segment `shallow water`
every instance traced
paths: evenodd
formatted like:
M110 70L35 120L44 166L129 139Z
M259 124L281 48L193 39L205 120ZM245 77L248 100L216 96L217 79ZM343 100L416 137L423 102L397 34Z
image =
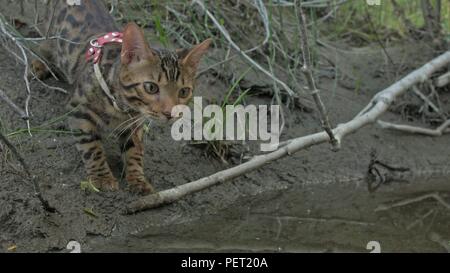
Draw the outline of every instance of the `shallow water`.
M381 252L443 252L450 251L450 211L437 201L431 198L378 212L373 211L385 200L403 200L422 195L417 193L392 198L392 192L386 190L370 194L363 186L336 185L294 187L284 191L271 192L256 196L249 196L214 215L205 215L200 218L187 223L161 227L155 226L149 227L136 236L106 240L93 237L90 244L92 251L159 252L182 252L187 251L212 252L371 252L370 244L379 245ZM396 187L408 187L405 185L397 185ZM360 181L359 185L364 185L364 181ZM443 180L433 181L447 183ZM444 193L440 193L442 197L446 197Z

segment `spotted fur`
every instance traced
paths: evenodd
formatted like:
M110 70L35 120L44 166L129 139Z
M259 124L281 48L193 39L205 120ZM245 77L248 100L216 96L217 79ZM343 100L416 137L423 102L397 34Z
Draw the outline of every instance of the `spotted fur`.
M40 48L41 55L51 62L75 89L68 107L72 111L69 123L78 140L77 148L80 152L89 178L98 188L109 190L118 190L118 181L113 175L107 162L102 144L104 132L109 130L119 136L120 146L126 162L126 179L131 189L145 193L154 192L153 188L145 177L143 169L143 122L149 118L164 120L172 120L171 111L172 107L178 104L187 104L192 95L196 70L201 57L206 51L211 41L207 40L189 50L174 51L151 48L146 41L142 30L135 23L130 23L124 28L123 46L112 44L105 46L100 64L101 70L113 95L117 100L120 110L116 109L100 87L94 75L92 65L85 61L84 54L91 39L107 33L120 30L101 0L81 0L81 5L70 6L60 0L40 0L42 8L38 18L41 20L38 25L40 32L63 38L46 41ZM35 1L20 1L0 0L0 4L19 4L23 7ZM34 9L31 6L22 10L22 14ZM28 16L34 19L35 14Z

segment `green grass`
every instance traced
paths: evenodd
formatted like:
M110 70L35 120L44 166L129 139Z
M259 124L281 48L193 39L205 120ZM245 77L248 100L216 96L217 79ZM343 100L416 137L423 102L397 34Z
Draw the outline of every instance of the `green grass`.
M42 124L38 126L32 127L28 130L27 128L21 128L13 130L13 131L6 134L7 137L14 137L29 133L29 131L33 134L38 133L62 134L72 135L76 133L70 130L62 130L52 129L51 127L57 124L64 122L72 112L76 110L78 108L75 108L70 111L62 115L45 122Z
M221 42L226 43L205 15L200 15L189 0L184 0L136 0L134 1L119 1L118 11L114 15L120 18L119 22L137 21L142 27L152 25L152 34L156 35L162 45L167 46L172 41L176 41L185 46L215 35ZM323 16L330 12L331 8L312 8L308 10L309 20L312 25L311 34L315 37L320 36L320 30L337 38L350 32L368 42L375 41L374 31L382 33L396 33L404 37L407 33L402 21L395 13L390 0L381 0L381 6L369 6L365 0L350 0L339 6L330 18L324 22L320 21ZM261 25L256 9L251 5L251 1L245 1L247 9L244 13L226 1L219 1L205 0L205 5L231 33L239 31L243 36L247 36L260 29ZM272 33L284 35L291 39L296 39L296 29L291 27L297 23L292 7L281 7L274 4L272 0L264 1L268 12ZM396 0L399 6L403 9L407 19L415 26L420 28L424 23L420 0ZM442 26L445 33L450 33L450 1L442 1ZM370 14L374 29L367 23L367 14ZM330 7L339 2L338 0L329 0ZM230 23L235 24L234 31ZM437 0L431 0L433 4ZM238 23L243 23L243 27ZM243 37L235 37L239 39Z
M308 16L312 61L315 66L318 52L315 46L317 39L340 40L345 39L350 45L360 47L381 42L385 44L391 40L396 41L407 38L408 32L403 22L395 13L390 0L381 0L381 6L369 6L365 0L349 0L334 10L333 5L341 1L335 0L329 0L329 6L321 8L310 8L305 11ZM199 7L188 0L136 0L134 1L120 1L115 15L120 23L125 23L131 21L137 21L141 26L146 27L146 34L150 41L158 41L161 46L172 48L187 47L200 42L207 38L213 38L214 48L227 54L236 54L234 50L229 51L229 43L204 12ZM270 29L270 38L264 49L253 52L253 57L265 68L270 70L290 86L301 86L301 76L297 73L301 64L300 57L298 20L293 7L282 7L272 0L265 0ZM251 48L261 43L264 38L264 25L257 10L250 0L240 1L222 1L204 0L205 5L208 9L228 32L232 38L243 50ZM396 0L409 21L417 28L422 27L424 23L420 2L422 0ZM450 1L442 1L442 26L445 33L450 33ZM229 71L227 63L218 67L225 73L233 74L233 79L243 71ZM331 12L331 16L324 20L322 19ZM303 88L298 87L299 93ZM290 3L294 0L285 0Z
M368 25L367 18L367 14L369 14L374 26L375 30L380 33L393 32L398 33L401 37L407 35L406 29L401 19L395 14L393 5L390 0L382 0L379 6L368 6L364 0L353 0L348 3L341 6L337 11L334 22L334 28L332 24L330 29L334 31L337 36L350 31L362 36L369 41L372 41L376 38L373 34L373 30ZM424 23L424 19L422 13L420 0L397 0L398 5L403 9L406 18L416 27L421 27ZM445 33L450 33L450 1L442 1L441 17L442 27ZM432 1L434 4L436 1Z
M232 103L231 104L230 98L231 96L237 88L240 82L244 79L246 75L250 72L251 68L248 68L245 72L240 75L238 79L234 81L234 82L226 93L225 97L221 105L222 110L223 109L228 105L233 104L231 105L236 105L242 101L247 93L248 93L248 90L247 90L240 94L238 98Z
M220 103L221 107L222 115L222 120L218 120L216 116L209 118L203 118L203 127L208 122L215 119L215 124L208 133L212 133L218 129L214 126L222 126L222 132L225 132L226 116L225 110L227 105L238 106L236 105L243 104L247 96L250 89L240 91L239 84L251 70L251 66L235 80L227 91L222 103ZM230 142L223 140L211 140L209 141L193 141L190 145L201 146L207 156L211 156L218 159L224 163L229 164L228 159L230 155L230 148L232 144ZM192 107L198 107L196 104ZM235 97L235 99L231 99Z

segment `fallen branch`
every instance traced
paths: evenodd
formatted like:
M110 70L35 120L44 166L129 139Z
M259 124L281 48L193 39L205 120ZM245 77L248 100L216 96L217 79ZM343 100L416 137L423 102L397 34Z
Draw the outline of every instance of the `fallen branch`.
M271 162L306 148L329 141L329 137L326 132L318 133L297 138L287 141L285 146L281 147L277 150L267 154L256 156L249 161L242 164L216 173L204 178L153 194L142 197L131 203L127 207L127 213L132 213L156 207L176 201L187 195L226 181L247 173ZM426 81L436 71L450 63L450 51L447 51L420 68L412 72L402 79L374 96L369 105L352 120L339 126L333 130L336 140L340 143L345 136L354 132L363 127L376 121L388 108L395 100L399 96L403 94L414 85Z
M334 135L332 129L325 106L322 101L314 79L314 76L311 67L311 56L309 48L309 42L308 35L306 27L306 19L303 10L301 6L301 1L295 0L295 7L299 22L301 36L300 38L302 51L303 61L303 66L302 71L306 79L307 79L308 87L317 107L319 112L322 125L323 128L328 135L334 151L339 150L339 144Z
M429 106L434 110L432 111L434 111L442 116L443 116L443 114L441 110L426 96L419 90L417 86L413 86L412 88L414 93L418 96Z
M403 125L395 124L379 120L377 122L380 127L384 129L396 130L413 134L419 134L431 136L442 136L443 134L450 133L450 131L448 128L450 125L450 119L446 121L436 129L430 129L413 126L407 125Z
M450 72L448 72L443 75L442 75L436 79L434 84L435 84L436 87L441 87L445 86L450 83Z
M32 183L34 188L34 192L35 196L39 199L44 210L52 213L57 212L57 210L49 204L49 203L43 196L39 185L36 176L32 175L29 168L27 164L23 158L12 143L0 132L0 140L10 149L13 154L17 159L22 166L28 178Z

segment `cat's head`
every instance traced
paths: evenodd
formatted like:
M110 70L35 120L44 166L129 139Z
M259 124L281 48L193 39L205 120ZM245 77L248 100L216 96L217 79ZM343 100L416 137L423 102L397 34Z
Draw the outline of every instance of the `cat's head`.
M123 32L123 42L121 54L121 66L119 76L122 100L129 107L141 113L156 119L165 120L172 120L171 114L172 108L176 105L187 104L193 95L194 83L197 70L201 57L206 53L211 43L211 38L189 49L172 51L151 49L146 41L142 30L135 23L128 23Z

